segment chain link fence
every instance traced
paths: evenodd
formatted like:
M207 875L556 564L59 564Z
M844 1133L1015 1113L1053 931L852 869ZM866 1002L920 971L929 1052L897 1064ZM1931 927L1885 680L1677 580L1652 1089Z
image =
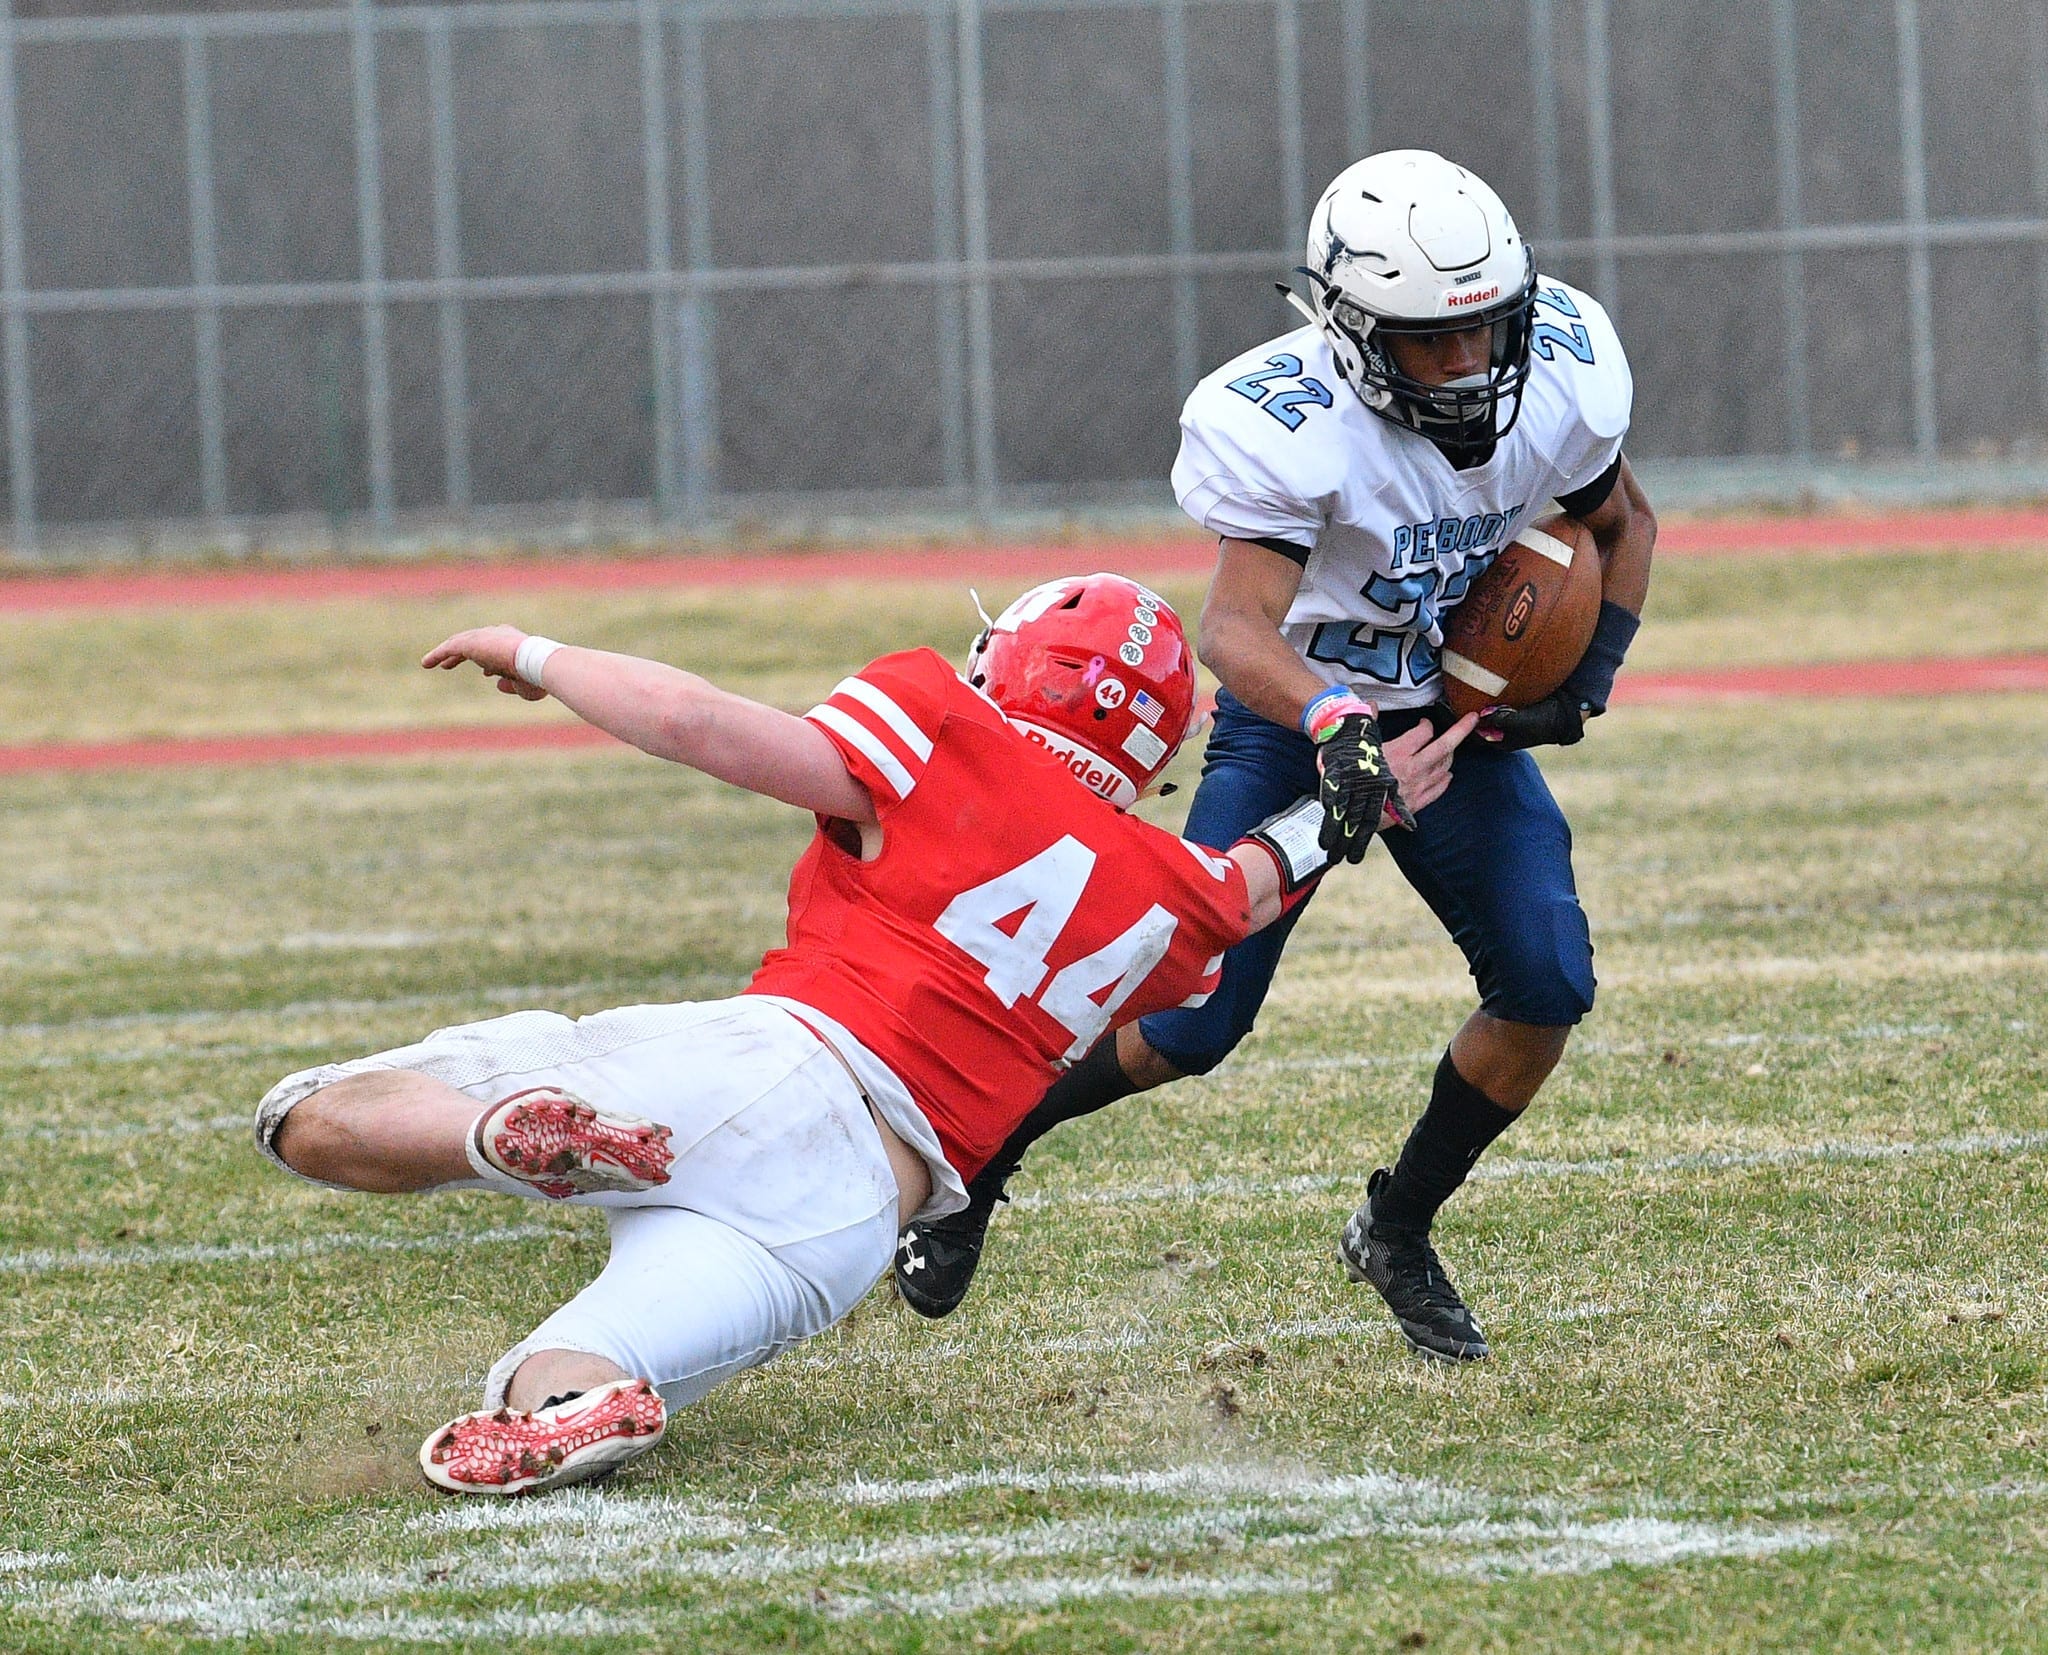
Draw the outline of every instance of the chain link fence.
M1503 192L1550 273L1587 286L1615 310L1638 375L1637 457L2042 457L2048 436L2048 0L1408 0L612 0L167 10L16 3L0 21L0 269L7 501L16 552L105 523L180 522L223 530L297 512L370 525L472 521L496 511L625 506L679 528L777 508L999 510L1058 502L1162 498L1180 400L1202 371L1291 323L1277 296L1322 183L1370 149L1424 144L1473 166Z

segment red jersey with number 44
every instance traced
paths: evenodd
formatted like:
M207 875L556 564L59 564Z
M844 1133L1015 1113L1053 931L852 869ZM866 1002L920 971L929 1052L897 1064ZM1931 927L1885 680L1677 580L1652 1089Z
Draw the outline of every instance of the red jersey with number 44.
M872 796L883 836L879 857L865 863L822 827L791 875L787 946L768 953L747 991L785 996L838 1019L906 1084L961 1178L971 1180L1035 1104L1062 1064L1081 1057L1107 1029L1156 1010L1199 1002L1214 988L1224 951L1247 933L1251 899L1238 865L1117 810L1072 773L1072 763L1019 730L930 649L884 656L842 684L806 717L829 737Z

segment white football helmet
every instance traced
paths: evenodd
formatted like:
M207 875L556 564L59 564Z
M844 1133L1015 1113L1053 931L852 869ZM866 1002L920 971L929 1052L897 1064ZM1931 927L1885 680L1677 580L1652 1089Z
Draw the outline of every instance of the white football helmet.
M1483 463L1517 419L1530 364L1530 321L1536 282L1534 259L1501 198L1477 176L1431 151L1383 151L1352 164L1331 181L1311 217L1302 275L1310 280L1307 300L1288 289L1288 297L1322 332L1347 383L1372 411L1435 442L1461 467ZM1380 340L1388 332L1430 334L1493 326L1490 370L1449 385L1431 386L1402 372Z

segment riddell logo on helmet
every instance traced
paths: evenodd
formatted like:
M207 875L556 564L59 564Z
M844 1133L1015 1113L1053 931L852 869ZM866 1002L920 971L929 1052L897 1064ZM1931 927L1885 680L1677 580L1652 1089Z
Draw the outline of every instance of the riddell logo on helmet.
M1453 293L1447 296L1446 303L1449 308L1464 308L1490 301L1498 297L1501 291L1501 287L1497 284L1487 288L1466 293Z
M1127 805L1135 800L1136 790L1131 779L1070 738L1055 735L1035 725L1019 720L1011 720L1013 726L1031 743L1041 747L1063 762L1070 772L1089 790L1113 803Z

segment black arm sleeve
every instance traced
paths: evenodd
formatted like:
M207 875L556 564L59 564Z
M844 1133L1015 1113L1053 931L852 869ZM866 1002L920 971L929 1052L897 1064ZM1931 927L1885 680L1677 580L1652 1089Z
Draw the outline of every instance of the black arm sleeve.
M1556 498L1566 515L1581 519L1601 506L1611 494L1618 480L1621 457L1618 453L1614 462L1592 481L1581 488Z

